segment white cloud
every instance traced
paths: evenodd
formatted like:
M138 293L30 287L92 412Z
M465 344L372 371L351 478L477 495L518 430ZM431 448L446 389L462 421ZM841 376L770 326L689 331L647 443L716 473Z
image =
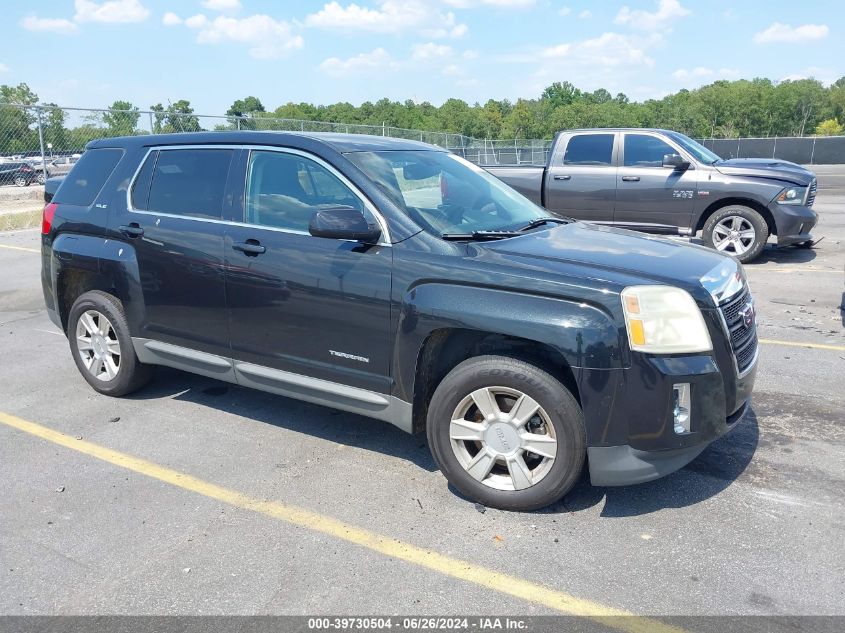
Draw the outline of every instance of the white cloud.
M569 6L564 6L558 10L558 15L564 17L570 14L572 10Z
M457 8L467 9L468 8L474 8L482 6L488 6L504 8L519 8L535 5L535 0L444 0L445 4Z
M642 10L632 10L627 6L622 7L614 20L616 24L626 25L638 30L653 31L664 29L670 21L689 15L690 11L682 6L678 0L659 0L657 9L654 13Z
M204 8L214 11L219 11L223 12L240 10L242 6L240 0L203 0L202 5Z
M338 77L361 73L370 75L373 71L388 70L394 70L398 68L399 64L393 60L389 53L382 48L378 48L368 53L362 53L346 59L341 59L337 57L332 57L325 60L320 64L320 68L327 74Z
M61 34L66 34L75 33L78 28L76 24L69 20L61 18L39 18L36 16L29 16L24 18L21 22L22 27L27 30L34 31L49 32Z
M218 16L210 21L203 13L187 18L184 23L189 28L198 30L197 41L202 44L214 44L226 41L232 41L249 45L249 53L252 57L260 59L270 59L282 57L291 51L302 47L304 42L301 36L293 34L290 24L284 21L276 20L268 15L258 14L239 19L230 17Z
M622 66L653 66L654 60L646 54L646 48L656 42L656 38L643 40L639 38L612 32L607 32L598 37L575 43L564 43L544 49L541 56L548 59L570 60L574 63L608 68Z
M185 19L184 24L190 28L197 29L201 28L205 26L209 23L208 18L203 14L196 14L198 15L191 16Z
M415 31L432 38L461 37L467 32L467 26L457 22L453 13L441 11L432 7L423 0L380 0L375 8L364 7L354 3L344 6L334 0L315 13L306 16L305 21L306 26L349 32L359 31L388 34Z
M454 64L450 64L443 68L442 73L444 76L451 77L461 77L466 74L464 70L459 66Z
M0 73L5 73L9 71L10 69L9 67L1 62L0 63Z
M690 69L678 69L671 74L677 80L683 82L691 82L707 80L712 81L719 79L734 79L738 78L742 75L739 70L727 68L722 68L715 70L701 66Z
M589 9L585 9L580 12L579 11L578 17L582 19L586 19L592 17L592 13Z
M110 0L100 3L89 0L75 0L75 6L76 12L74 18L75 22L132 23L144 21L149 16L149 10L144 7L139 0Z
M447 57L451 56L453 52L452 48L447 45L440 45L433 42L429 42L424 44L418 44L412 47L412 59L418 61L422 61Z
M829 33L829 29L827 25L806 24L801 26L793 27L790 25L776 22L764 30L754 35L754 41L757 43L795 43L812 41L824 39Z
M167 12L163 15L162 22L165 26L175 26L181 24L183 21L178 15L172 12Z

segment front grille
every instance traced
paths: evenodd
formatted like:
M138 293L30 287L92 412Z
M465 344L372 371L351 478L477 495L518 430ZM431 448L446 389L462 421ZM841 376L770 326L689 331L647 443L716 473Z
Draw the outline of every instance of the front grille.
M756 353L758 343L756 333L756 315L753 308L753 298L746 287L741 293L723 304L719 307L729 334L732 352L736 361L738 370L742 372L749 368L753 361Z
M817 181L815 178L811 183L807 199L806 206L811 207L814 203L817 192Z

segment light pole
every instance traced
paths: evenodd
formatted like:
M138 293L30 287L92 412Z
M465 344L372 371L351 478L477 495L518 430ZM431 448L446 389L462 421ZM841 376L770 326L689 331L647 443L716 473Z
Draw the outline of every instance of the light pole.
M53 146L52 143L47 143L47 147L50 153L50 157L52 161L53 156L52 151Z

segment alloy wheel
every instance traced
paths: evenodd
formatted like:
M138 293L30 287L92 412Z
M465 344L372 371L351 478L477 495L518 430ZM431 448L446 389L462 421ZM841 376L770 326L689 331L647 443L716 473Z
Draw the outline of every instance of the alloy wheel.
M516 389L494 386L479 389L466 396L457 406L452 416L449 432L452 449L460 464L470 476L489 487L500 490L523 490L536 484L548 474L556 457L558 444L553 425L547 413L534 399Z
M713 227L713 243L716 250L732 253L736 255L742 255L752 249L756 240L756 231L749 220L741 216L726 216Z
M106 316L95 310L88 310L81 315L77 322L76 333L77 350L84 365L89 374L98 379L105 382L113 380L118 374L120 370L121 350L117 335L111 323Z

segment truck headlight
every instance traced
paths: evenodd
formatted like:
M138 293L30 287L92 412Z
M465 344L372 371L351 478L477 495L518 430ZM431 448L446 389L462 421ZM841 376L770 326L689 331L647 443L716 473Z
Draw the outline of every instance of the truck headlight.
M623 308L630 347L635 351L659 354L704 352L712 350L712 343L701 312L691 295L682 289L671 286L654 285L629 286L621 292Z
M804 203L807 193L807 187L790 187L784 189L775 199L779 204L788 205L800 205Z

